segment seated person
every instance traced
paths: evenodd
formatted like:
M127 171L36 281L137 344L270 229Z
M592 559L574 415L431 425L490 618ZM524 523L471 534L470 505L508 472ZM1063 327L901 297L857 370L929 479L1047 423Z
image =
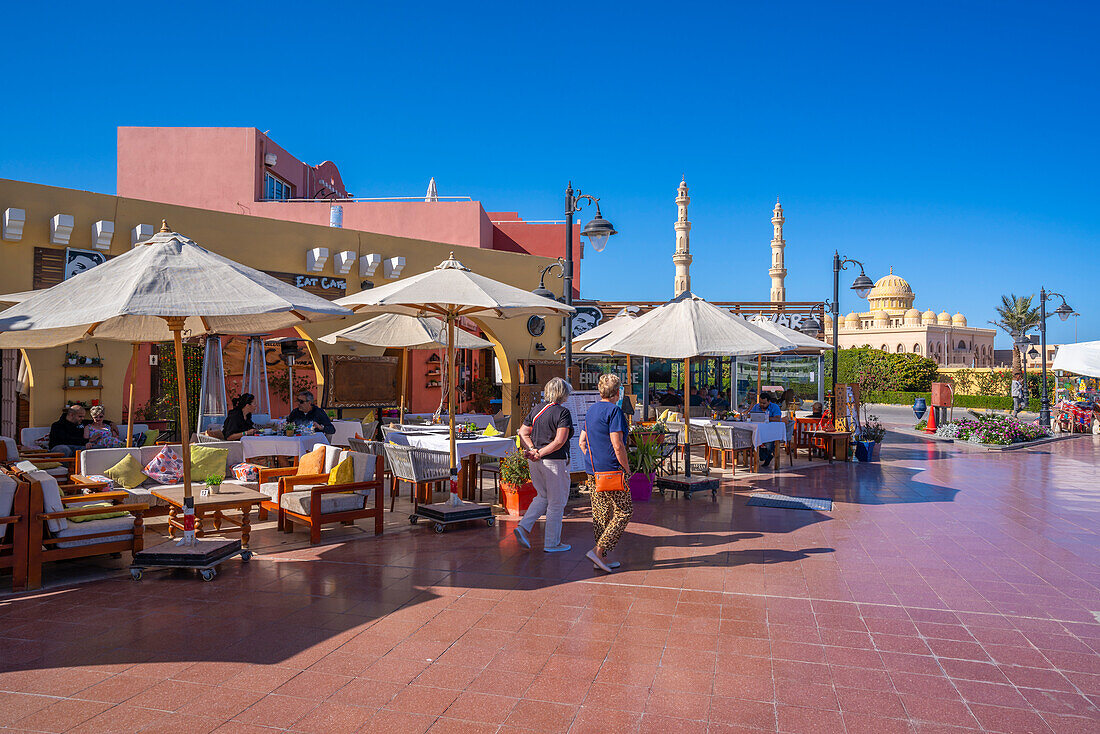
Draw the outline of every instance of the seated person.
M815 401L811 407L811 418L821 418L823 414L824 407L822 403Z
M689 391L689 403L691 407L696 407L705 405L705 401L701 394L701 390Z
M233 408L228 412L222 428L222 435L224 440L233 441L239 440L244 435L254 435L258 432L254 427L251 416L253 411L254 395L245 393L233 399Z
M761 392L757 402L752 408L750 412L754 413L758 413L762 412L768 415L768 422L782 422L783 420L781 411L779 405L772 401L769 393L762 391ZM758 451L762 467L768 467L773 457L773 445L770 443L760 444Z
M710 404L713 409L720 410L728 410L730 406L729 400L722 396L716 396L711 399Z
M84 407L78 405L68 407L58 420L51 425L48 443L50 451L56 452L68 457L74 456L76 452L85 448L86 440L82 423L85 417Z
M86 440L84 448L116 448L125 446L125 441L119 438L117 427L110 421L105 418L105 408L101 405L95 405L90 408L89 413L91 420L83 422L84 436Z
M315 431L323 432L327 437L335 434L335 428L325 412L314 404L314 396L309 390L302 390L297 395L297 406L287 417L287 422L297 424L311 424Z

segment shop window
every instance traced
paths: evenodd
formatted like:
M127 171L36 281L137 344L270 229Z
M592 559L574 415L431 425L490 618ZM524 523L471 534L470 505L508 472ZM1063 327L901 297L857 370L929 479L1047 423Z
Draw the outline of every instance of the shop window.
M269 172L265 172L264 191L264 200L287 200L293 198L292 189L290 184L275 176Z

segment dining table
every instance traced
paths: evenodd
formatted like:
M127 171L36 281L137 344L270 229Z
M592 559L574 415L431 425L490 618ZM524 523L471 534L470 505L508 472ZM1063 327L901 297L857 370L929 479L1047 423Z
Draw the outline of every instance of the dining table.
M265 457L274 456L299 458L313 449L317 443L327 444L331 442L324 433L315 433L302 436L264 435L243 436L241 440L243 457L245 460L256 457Z
M458 485L460 498L473 500L476 488L478 463L481 456L502 457L516 449L516 438L480 436L472 439L456 439L456 455L459 462L459 470ZM415 432L411 431L399 434L412 446L446 453L450 451L449 432Z
M773 469L778 469L779 464L780 448L779 443L788 440L788 423L781 421L766 421L760 422L744 421L719 420L704 418L692 419L692 424L705 425L726 425L751 430L753 447L752 458L752 468L755 472L758 467L759 454L757 450L761 445L769 443L773 444Z
M487 414L473 413L462 413L455 416L456 425L467 423L472 423L476 425L479 430L483 429L493 424L493 416ZM405 420L414 420L431 421L435 415L431 413L405 413ZM441 418L444 425L448 422L447 414L443 413Z

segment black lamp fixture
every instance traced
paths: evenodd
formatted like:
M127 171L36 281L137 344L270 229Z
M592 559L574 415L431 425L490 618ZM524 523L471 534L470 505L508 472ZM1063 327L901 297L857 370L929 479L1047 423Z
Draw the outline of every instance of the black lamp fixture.
M833 299L828 303L833 321L832 345L833 349L832 362L832 389L833 397L832 414L835 419L838 414L838 406L836 390L839 354L839 275L841 270L846 270L849 264L858 265L860 269L860 273L852 283L851 288L861 298L866 299L875 284L865 274L864 264L860 261L840 256L838 251L834 251L833 264L834 280Z
M564 274L564 261L560 257L558 260L541 269L539 280L539 286L531 292L536 295L554 300L558 297L551 291L545 287L545 279L547 272L556 267L560 269Z
M1060 298L1062 303L1054 312L1063 322L1076 313L1067 303L1064 295L1054 292L1046 291L1044 286L1040 292L1040 331L1041 385L1041 405L1039 421L1042 426L1050 427L1050 410L1047 380L1046 350L1046 325L1048 314L1046 308L1046 302L1056 296ZM1030 357L1033 349L1027 353Z
M596 216L587 223L582 230L581 236L588 237L594 252L603 252L610 237L618 233L610 222L602 217L598 198L574 190L570 181L567 185L565 202L566 228L566 248L562 275L564 283L564 302L568 305L572 306L573 252L573 217L587 202L596 205ZM565 341L564 358L566 374L568 375L572 360L572 316L568 314L565 318Z
M617 234L617 232L609 221L603 218L600 209L597 198L596 201L596 216L588 222L582 230L581 235L589 238L589 241L595 252L603 252L611 235Z
M822 330L822 326L812 314L811 316L801 322L798 327L799 331L809 337L815 338L821 334Z

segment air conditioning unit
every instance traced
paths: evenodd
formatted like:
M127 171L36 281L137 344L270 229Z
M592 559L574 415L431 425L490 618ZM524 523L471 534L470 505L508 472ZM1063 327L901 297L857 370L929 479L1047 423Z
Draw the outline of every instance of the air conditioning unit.
M265 166L270 167L274 167L277 163L278 158L276 153L267 153L264 157Z

